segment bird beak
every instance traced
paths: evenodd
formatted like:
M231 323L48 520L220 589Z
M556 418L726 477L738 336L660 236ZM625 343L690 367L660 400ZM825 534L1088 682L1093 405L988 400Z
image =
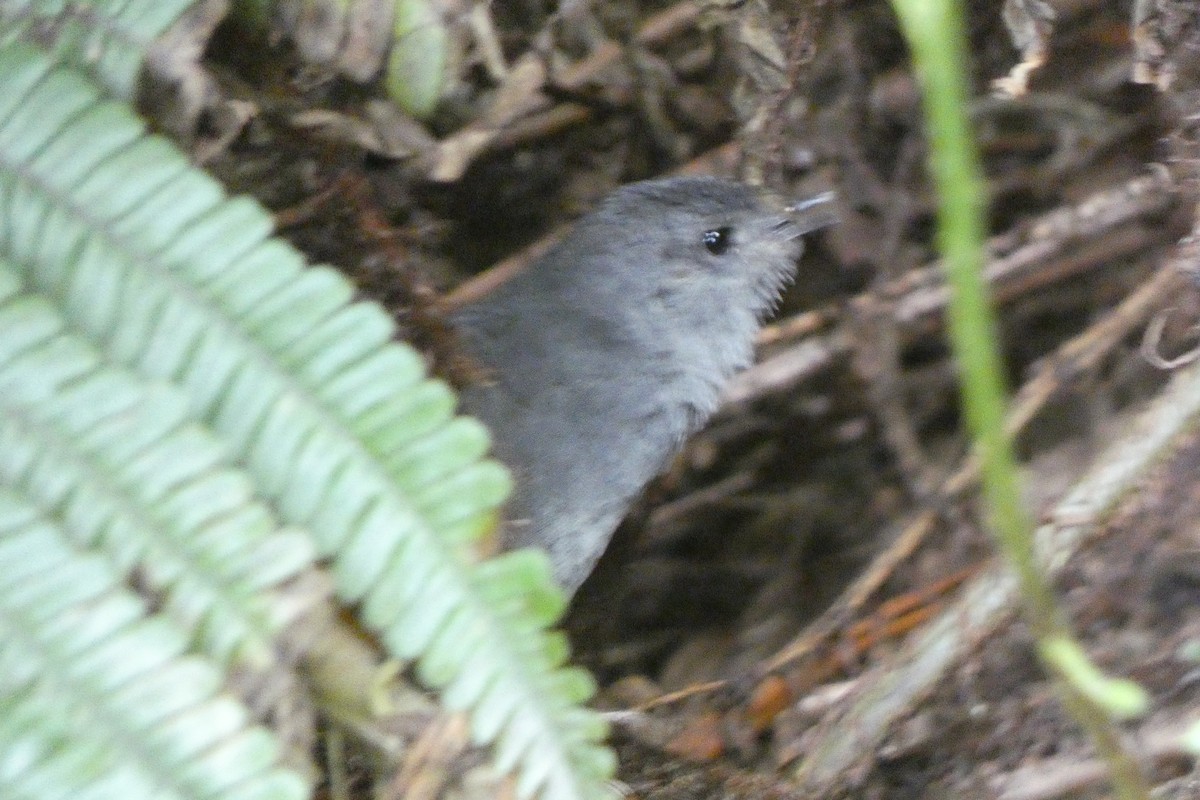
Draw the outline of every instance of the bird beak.
M787 206L785 210L800 230L801 235L816 231L838 223L839 219L835 205L836 193L830 190L801 201L795 202Z

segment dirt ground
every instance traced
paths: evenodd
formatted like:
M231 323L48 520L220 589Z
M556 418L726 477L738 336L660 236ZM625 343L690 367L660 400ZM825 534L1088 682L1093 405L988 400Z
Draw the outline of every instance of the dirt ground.
M894 17L885 2L723 3L580 3L553 17L548 4L527 0L490 6L494 40L508 73L490 71L479 40L452 26L465 43L441 107L425 125L385 111L377 86L359 86L233 25L217 29L201 67L212 82L202 103L170 126L230 188L254 194L276 213L281 231L315 259L339 266L389 308L442 374L464 380L441 309L486 289L486 279L525 263L540 242L620 183L681 170L758 177L785 198L835 189L840 224L810 237L797 279L760 341L760 364L731 386L723 410L649 491L574 604L568 623L579 661L595 671L613 722L622 783L639 798L1033 798L1106 796L1093 751L1063 711L1009 599L978 626L962 603L998 567L981 522L946 343L918 91ZM1003 349L1021 413L1014 422L1034 513L1051 520L1059 500L1130 427L1170 378L1141 352L1146 328L1161 321L1157 352L1171 357L1189 348L1200 305L1195 287L1196 247L1179 244L1194 226L1200 146L1200 5L1186 0L1051 0L1044 61L1019 99L998 97L991 87L1022 61L997 3L973 2L969 10L975 121L989 181L989 274L1000 308ZM1062 608L1101 668L1139 681L1153 696L1150 714L1123 727L1162 797L1198 797L1200 777L1169 735L1200 714L1200 435L1184 427L1095 523L1055 576ZM919 660L926 625L962 613L965 641L934 678L876 725L861 707L902 663ZM829 775L812 766L833 748L849 750ZM460 23L467 5L445 4Z

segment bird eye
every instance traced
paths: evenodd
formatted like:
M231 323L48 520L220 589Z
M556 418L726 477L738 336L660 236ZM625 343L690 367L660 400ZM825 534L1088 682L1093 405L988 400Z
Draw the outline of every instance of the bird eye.
M715 229L709 230L704 233L702 237L703 244L710 253L717 256L725 254L729 249L732 244L732 230L729 226Z

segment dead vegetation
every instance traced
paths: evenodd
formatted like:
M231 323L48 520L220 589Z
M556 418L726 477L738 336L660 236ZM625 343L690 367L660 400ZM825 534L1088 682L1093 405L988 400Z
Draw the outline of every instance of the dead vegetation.
M580 661L595 670L612 715L623 780L636 797L1078 797L1103 795L1102 772L1047 688L980 524L975 473L959 424L954 370L941 329L946 296L937 261L917 87L886 2L684 3L565 3L556 15L536 2L443 6L459 55L438 113L424 126L404 117L374 92L229 24L217 30L199 71L164 67L177 132L231 188L255 194L276 212L281 231L313 257L340 266L391 309L444 373L461 379L441 311L487 290L616 184L676 170L744 175L793 198L835 187L841 225L811 238L797 282L761 339L761 362L730 387L722 413L653 488L575 604L569 622ZM1071 528L1056 583L1067 613L1102 667L1141 681L1155 697L1152 715L1128 727L1164 796L1194 796L1195 776L1171 735L1197 717L1200 625L1195 433L1158 432L1166 453L1148 454L1111 502L1077 519L1062 499L1136 428L1168 379L1162 363L1189 349L1197 313L1196 197L1200 143L1200 6L1186 0L1138 0L1136 7L1095 0L1054 0L1013 37L997 4L971 4L976 96L972 109L989 181L988 278L1001 311L1003 341L1014 398L1009 423L1025 461L1029 502L1055 532ZM461 747L464 733L444 724L415 733L427 756ZM388 796L435 796L415 759ZM899 677L934 651L938 663L908 686ZM994 80L1028 87L1019 97L994 95Z

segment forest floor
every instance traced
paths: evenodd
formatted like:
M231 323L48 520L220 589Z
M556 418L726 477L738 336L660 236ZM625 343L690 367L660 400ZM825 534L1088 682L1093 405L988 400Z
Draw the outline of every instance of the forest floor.
M179 126L197 158L235 190L257 195L275 214L280 231L314 259L339 266L389 309L442 373L457 380L454 340L441 318L445 308L477 295L618 184L677 171L753 176L786 198L836 190L839 225L811 236L796 281L760 339L759 363L730 388L721 412L646 495L573 605L568 624L578 661L595 671L620 757L619 778L636 798L1037 798L1106 796L1103 772L1039 666L1030 634L984 530L946 340L919 93L894 16L884 1L779 3L769 16L757 4L618 2L548 17L541 2L493 3L489 52L479 26L467 32L441 108L424 127L389 110L376 89L360 87L228 26L216 30L203 65L218 87L199 117ZM1163 358L1187 351L1200 310L1195 224L1200 150L1200 4L1177 0L1129 4L1090 0L1052 0L1045 59L1021 97L998 97L992 85L1022 61L996 2L970 4L974 119L988 179L989 276L999 308L1001 341L1018 405L1013 417L1030 507L1051 532L1077 531L1054 575L1064 615L1103 670L1139 681L1153 697L1149 714L1122 726L1161 797L1200 797L1200 777L1175 740L1200 712L1200 434L1183 426L1099 512L1078 520L1062 502L1086 475L1149 438L1173 372L1144 352L1148 328ZM912 666L938 662L915 679Z

